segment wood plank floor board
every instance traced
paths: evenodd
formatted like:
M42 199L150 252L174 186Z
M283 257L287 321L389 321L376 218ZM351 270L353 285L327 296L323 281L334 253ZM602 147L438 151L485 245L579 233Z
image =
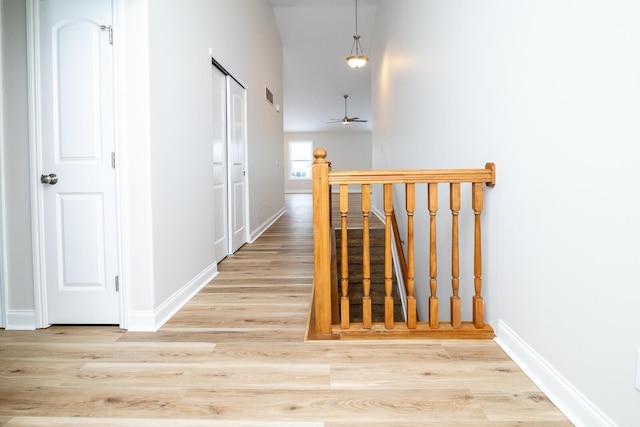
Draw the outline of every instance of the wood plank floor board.
M204 287L196 297L203 297L208 294L222 294L232 292L235 294L250 293L254 293L257 291L269 290L271 294L284 296L292 293L310 296L311 292L309 285L309 281L313 279L311 277L303 283L301 278L283 278L279 279L275 278L264 278L250 284L246 284L246 279L240 279L225 278L216 280L216 287Z
M6 343L18 343L22 342L29 343L34 341L39 343L54 342L70 343L74 342L83 343L87 341L97 343L113 343L120 339L127 332L114 326L102 326L98 327L92 326L57 326L54 328L40 329L33 331L14 331L0 330L0 348Z
M339 421L352 418L365 426L372 422L383 420L401 423L420 420L426 424L432 421L487 420L481 406L470 392L466 391L441 389L437 391L425 391L418 393L413 390L327 390L323 391L309 390L292 393L288 390L271 390L266 394L260 390L233 390L189 389L184 399L192 406L201 408L203 415L232 419L242 416L257 420L310 421L321 419L325 421ZM393 412L393 417L388 416Z
M509 393L499 392L481 392L473 393L481 404L485 413L490 421L512 421L514 414L517 414L517 420L533 422L542 419L559 423L558 425L568 425L566 419L541 391L530 391L521 393L513 392Z
M418 345L409 346L405 345L400 346L380 341L374 343L358 342L351 342L346 345L342 342L321 342L279 342L267 347L256 346L251 343L219 343L211 354L208 361L220 361L237 360L251 362L261 362L280 361L290 363L329 363L333 364L361 363L370 359L372 366L381 360L400 360L402 364L418 363L421 367L425 364L449 359L448 355L439 343L431 342L423 342ZM377 354L382 355L376 358Z
M428 423L422 422L404 422L400 423L394 422L382 422L372 421L365 423L366 427L449 427L453 426L458 427L545 427L553 427L566 426L566 423L559 423L556 421L533 421L535 422L519 421L516 422L510 421L505 422L495 421L477 420L479 421L458 421L453 423L449 421L429 421ZM339 422L328 422L324 423L324 427L363 427L362 423L357 421L353 422Z
M218 342L228 342L237 343L252 342L259 346L267 345L273 342L273 336L277 335L278 342L286 341L299 342L304 336L306 330L304 326L285 330L259 328L196 328L193 332L188 328L172 328L162 329L152 335L148 333L129 333L120 340L122 342L156 342L179 343Z
M6 425L0 417L0 426L17 427L49 427L72 426L103 427L222 427L323 427L326 425L321 422L264 422L244 420L239 421L223 420L218 420L176 419L140 418L107 418L61 417L54 419L47 417L16 417L12 419L5 418Z
M85 365L85 361L53 363L46 361L16 360L0 360L0 387L10 392L17 385L24 387L42 386L49 387L59 386L67 378L77 372Z
M463 364L446 361L436 361L430 362L428 367L421 363L411 363L403 360L403 363L383 362L373 363L352 362L347 364L333 363L331 367L331 388L368 389L402 389L427 390L444 388L477 391L493 391L498 392L507 389L513 392L538 392L537 387L519 370L514 369L514 363L510 361L494 362L477 361Z
M157 332L127 332L111 326L58 326L36 331L0 331L0 426L86 426L337 427L446 426L450 427L567 426L572 425L492 340L365 340L305 341L313 278L313 252L310 195L286 195L287 212L259 238L219 264L217 276ZM349 217L349 227L362 219Z
M0 361L10 360L37 361L51 363L67 363L71 361L80 361L89 362L98 360L106 362L117 361L135 361L139 363L181 361L201 362L206 360L216 344L202 342L183 345L175 343L157 342L140 344L135 342L117 342L111 344L61 343L44 344L40 343L4 343L0 350Z
M143 364L131 363L91 363L86 365L75 374L62 383L61 387L98 387L103 390L114 389L127 386L142 389L161 389L170 383L171 387L186 388L203 388L207 387L226 390L247 389L271 389L284 388L293 390L328 389L330 384L330 365L317 363L313 364L267 363L255 363L233 361L221 362L196 364L174 364L152 363Z
M0 416L14 415L27 416L68 417L72 416L87 417L106 417L121 418L132 417L153 418L170 418L178 413L189 414L189 409L181 406L182 398L186 394L186 389L165 387L161 390L149 390L127 387L116 390L80 387L34 387L32 388L21 388L9 393L3 391L0 395Z
M443 341L442 344L451 359L456 361L477 360L503 360L508 359L506 353L491 340L477 341L474 346L469 346L467 342L456 340L451 340L449 341Z

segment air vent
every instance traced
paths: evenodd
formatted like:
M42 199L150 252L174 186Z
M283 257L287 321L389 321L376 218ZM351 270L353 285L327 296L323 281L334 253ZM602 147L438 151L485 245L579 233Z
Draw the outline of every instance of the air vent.
M266 99L269 103L273 105L274 100L273 99L273 94L269 89L269 88L265 86L265 95Z

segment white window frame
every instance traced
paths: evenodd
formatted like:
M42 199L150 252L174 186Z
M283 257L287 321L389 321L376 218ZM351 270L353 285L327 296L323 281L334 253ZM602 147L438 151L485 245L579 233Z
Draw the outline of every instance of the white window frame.
M311 166L313 163L313 141L305 140L291 140L288 144L288 180L311 180ZM303 165L306 161L307 165Z

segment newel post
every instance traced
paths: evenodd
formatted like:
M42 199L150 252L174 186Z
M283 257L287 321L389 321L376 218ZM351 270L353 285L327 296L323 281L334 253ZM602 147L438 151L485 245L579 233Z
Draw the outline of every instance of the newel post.
M316 335L330 335L332 330L331 279L331 254L330 231L330 210L331 212L328 177L329 164L326 160L327 153L325 149L319 148L314 151L315 160L312 166L313 225L314 235L314 308Z

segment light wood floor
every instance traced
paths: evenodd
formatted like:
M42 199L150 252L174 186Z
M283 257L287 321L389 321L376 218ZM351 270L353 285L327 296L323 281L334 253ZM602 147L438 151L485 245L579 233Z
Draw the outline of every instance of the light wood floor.
M113 327L56 327L35 331L0 331L0 426L240 426L317 427L376 426L571 426L564 416L492 341L303 342L312 282L312 236L310 195L287 195L287 214L259 238L219 265L220 274L157 333L129 333Z

